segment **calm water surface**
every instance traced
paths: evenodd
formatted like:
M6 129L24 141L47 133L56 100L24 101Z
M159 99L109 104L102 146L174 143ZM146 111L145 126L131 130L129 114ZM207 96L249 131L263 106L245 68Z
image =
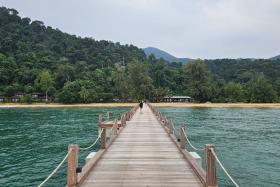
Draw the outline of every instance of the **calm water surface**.
M241 186L248 187L280 187L280 109L252 109L208 108L170 108L161 108L161 111L167 114L172 113L174 117L174 121L177 128L184 126L190 139L196 147L201 148L208 143L212 143L216 145L216 151L218 156L225 167L232 176ZM219 186L233 186L229 179L224 175L223 171L219 167L218 174ZM204 161L204 152L197 152L202 156Z
M61 160L67 152L67 146L71 143L76 143L83 147L87 146L93 142L97 136L97 120L99 113L112 112L115 118L121 113L129 109L125 107L111 108L58 108L0 109L0 186L9 186L13 187L22 186L37 186L56 166ZM176 127L186 126L188 136L196 147L202 147L207 143L215 143L217 154L228 170L241 186L250 187L256 186L265 187L280 187L280 109L225 109L211 108L207 109L189 108L178 108L168 107L166 108L160 108L161 111L173 114ZM50 179L46 186L65 186L66 174L66 164L64 164L62 169ZM218 173L219 186L233 186L219 168ZM89 152L80 152L80 164L84 164L84 159ZM203 152L198 153L203 157Z

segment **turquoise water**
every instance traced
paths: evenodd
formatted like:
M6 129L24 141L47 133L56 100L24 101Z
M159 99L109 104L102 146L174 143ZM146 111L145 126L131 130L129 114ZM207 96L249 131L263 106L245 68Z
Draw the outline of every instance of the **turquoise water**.
M121 113L129 109L125 107L116 108L48 108L12 109L0 109L0 184L1 187L8 186L12 187L27 186L36 186L42 182L64 157L67 152L68 144L72 143L76 143L83 147L90 145L96 139L98 132L97 124L99 113L104 114L108 111L112 113L112 118L117 117ZM62 169L50 179L46 186L65 186L66 176L66 164L64 164ZM85 156L91 151L80 152L80 163L83 164Z
M250 187L280 187L280 109L242 109L208 108L161 108L160 110L168 114L172 113L174 117L174 123L177 128L185 126L189 138L195 147L202 148L206 143L211 143L215 144L217 154L220 160L231 175L241 186ZM220 186L233 186L229 179L225 176L222 170L218 167L218 180ZM204 157L204 152L198 152L200 156ZM188 146L189 151L193 150Z
M41 108L19 109L0 109L0 186L9 186L13 187L22 186L37 186L52 171L61 160L67 152L67 146L71 143L78 143L82 148L92 143L97 136L97 120L99 113L112 112L116 118L121 113L129 109L125 107L119 107L117 108ZM202 147L207 143L215 143L217 154L228 170L241 186L250 187L256 186L273 187L280 186L280 110L276 109L227 109L211 108L207 109L191 108L160 108L161 111L173 114L175 127L185 126L190 139L196 147ZM46 186L64 186L66 178L66 164L62 169L50 179ZM233 186L219 168L218 173L219 186ZM80 153L80 162L82 166L88 151ZM203 152L198 153L203 157Z

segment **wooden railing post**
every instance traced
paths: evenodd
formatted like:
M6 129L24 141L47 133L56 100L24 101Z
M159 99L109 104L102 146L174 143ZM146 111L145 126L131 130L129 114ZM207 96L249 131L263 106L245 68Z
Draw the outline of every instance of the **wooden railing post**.
M118 126L116 118L113 125L113 135L116 136L117 134L117 130Z
M213 154L212 153L211 149L215 150L215 146L212 144L206 144L205 147L205 161L206 169L205 167L206 173L206 186L209 187L217 187L216 170L216 160Z
M124 126L126 121L125 120L125 114L122 114L121 117L120 121L121 119L121 126L123 127Z
M78 154L79 146L76 144L70 144L68 147L69 157L68 155L68 160L67 177L67 187L76 187L77 183L77 173L76 169L78 166Z
M162 122L162 115L160 111L159 116L160 122Z
M173 134L174 129L173 128L173 123L172 114L170 114L169 127L169 133L172 134Z
M101 149L106 149L106 127L102 127L101 130L103 129L102 133L101 134L100 140L101 144Z
M111 120L110 119L110 113L108 112L106 113L107 121Z
M126 115L126 121L129 121L129 112L127 112Z
M165 113L164 116L164 126L167 126L167 118Z
M102 125L102 115L100 113L99 115L98 124L100 128Z
M185 143L186 145L186 139L184 133L184 127L181 127L180 130L180 145L181 149L185 149L186 148Z

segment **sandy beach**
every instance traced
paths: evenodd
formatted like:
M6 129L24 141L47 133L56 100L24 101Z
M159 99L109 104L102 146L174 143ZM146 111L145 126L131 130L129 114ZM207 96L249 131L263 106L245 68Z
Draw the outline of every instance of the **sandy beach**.
M159 107L188 107L207 108L280 108L280 103L152 103L152 105ZM21 108L42 107L48 107L52 108L67 107L132 107L138 104L139 103L100 103L80 104L66 104L52 103L48 104L44 103L22 104L8 103L2 103L1 105L0 103L0 108Z

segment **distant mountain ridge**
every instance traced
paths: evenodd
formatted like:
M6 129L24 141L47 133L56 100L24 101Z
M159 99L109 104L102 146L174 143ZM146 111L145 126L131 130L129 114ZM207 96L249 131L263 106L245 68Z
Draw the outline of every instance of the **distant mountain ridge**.
M280 59L280 55L278 55L269 59L273 60L277 60Z
M186 63L190 61L191 60L193 59L187 58L178 58L172 55L171 54L157 48L153 47L148 47L143 49L146 55L148 56L152 54L158 59L162 58L166 60L166 61L173 62L179 62Z

